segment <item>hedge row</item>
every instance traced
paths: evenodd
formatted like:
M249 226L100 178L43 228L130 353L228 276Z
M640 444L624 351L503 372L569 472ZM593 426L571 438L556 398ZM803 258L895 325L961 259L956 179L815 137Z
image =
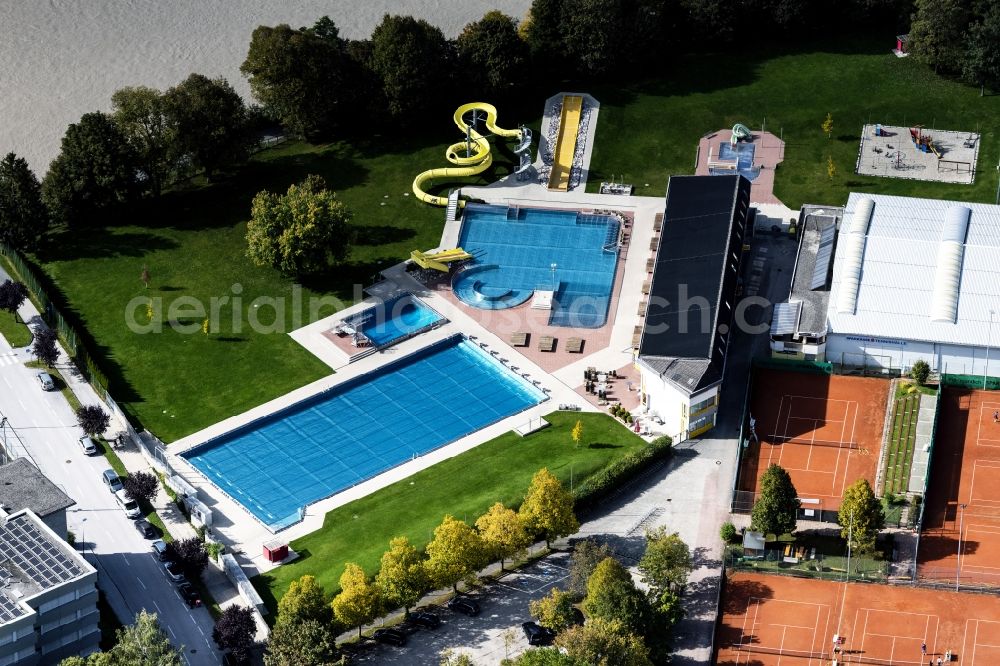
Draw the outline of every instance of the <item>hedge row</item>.
M593 474L574 489L575 510L578 514L591 508L621 487L625 483L650 467L656 462L668 458L672 453L672 439L668 436L661 436L643 447L618 458L599 471Z

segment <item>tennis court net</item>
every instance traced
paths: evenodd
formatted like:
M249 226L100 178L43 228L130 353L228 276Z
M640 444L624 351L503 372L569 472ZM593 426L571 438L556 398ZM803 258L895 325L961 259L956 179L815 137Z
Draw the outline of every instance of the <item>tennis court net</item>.
M890 659L881 659L867 656L862 653L855 653L849 650L843 651L835 655L831 653L822 651L796 650L781 648L774 648L753 644L742 643L744 644L733 644L731 649L742 652L775 655L780 657L797 658L807 660L819 660L823 663L836 659L839 664L867 664L877 666L920 666L924 663L920 660Z

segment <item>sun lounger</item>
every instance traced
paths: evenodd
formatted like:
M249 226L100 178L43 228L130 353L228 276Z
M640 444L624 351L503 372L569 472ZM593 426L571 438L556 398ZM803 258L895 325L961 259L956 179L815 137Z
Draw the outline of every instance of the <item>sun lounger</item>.
M529 342L529 334L525 332L517 332L511 335L510 341L512 346L517 347L524 347L528 346Z
M654 219L654 223L653 227L655 232L659 233L661 231L664 213L660 212L655 214Z
M545 352L553 352L555 349L556 339L552 336L543 336L539 342L539 347L540 351Z
M577 338L569 338L566 343L566 348L567 352L572 353L582 353L584 343L583 339Z

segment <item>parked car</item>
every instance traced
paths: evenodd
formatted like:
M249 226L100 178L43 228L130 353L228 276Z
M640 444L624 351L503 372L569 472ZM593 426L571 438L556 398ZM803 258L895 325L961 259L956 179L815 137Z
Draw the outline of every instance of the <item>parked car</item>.
M98 448L93 438L89 435L85 435L78 440L85 455L96 455L98 452Z
M441 621L439 616L431 612L425 611L419 611L410 615L410 621L414 624L429 629L435 629L441 626Z
M143 518L134 522L135 529L143 538L150 539L155 539L158 535L156 530L153 525Z
M530 645L537 646L551 644L555 637L555 632L532 621L522 623L522 630Z
M175 562L168 561L164 565L164 569L168 577L173 583L183 583L187 582L179 564Z
M407 641L407 638L405 634L398 630L390 628L377 629L373 634L373 638L376 642L389 644L394 646L401 647L405 645Z
M470 616L477 616L480 612L480 608L477 602L471 599L464 597L454 597L447 602L447 607L451 610Z
M123 483L121 479L113 469L107 469L102 474L103 481L112 493L116 493L120 490L124 489Z
M178 592L187 605L192 608L199 607L202 603L199 592L188 582L183 582L178 587Z
M115 492L115 497L119 505L128 517L132 519L137 519L141 517L141 511L137 502L136 502L129 497L124 489Z
M55 385L54 378L48 372L38 372L36 377L43 391L51 391L55 390Z
M166 544L162 539L157 539L151 543L151 550L160 562L163 562L168 560Z

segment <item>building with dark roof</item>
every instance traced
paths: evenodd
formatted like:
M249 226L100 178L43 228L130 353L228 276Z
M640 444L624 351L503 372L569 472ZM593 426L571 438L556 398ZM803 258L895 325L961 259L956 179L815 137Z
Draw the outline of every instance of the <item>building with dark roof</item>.
M750 182L738 174L722 176L672 176L668 185L662 231L657 247L650 286L649 301L637 355L641 379L641 398L648 412L662 419L668 431L681 440L699 435L715 425L716 411L740 281L745 238L751 226Z
M54 664L71 655L86 655L97 651L100 637L97 604L97 570L29 509L11 513L0 511L0 576L4 580L0 590L0 665L33 666L40 664Z
M25 508L31 509L33 513L42 519L54 532L63 539L67 533L66 509L76 504L74 501L45 476L26 458L18 458L0 467L0 508L9 513L14 513Z

